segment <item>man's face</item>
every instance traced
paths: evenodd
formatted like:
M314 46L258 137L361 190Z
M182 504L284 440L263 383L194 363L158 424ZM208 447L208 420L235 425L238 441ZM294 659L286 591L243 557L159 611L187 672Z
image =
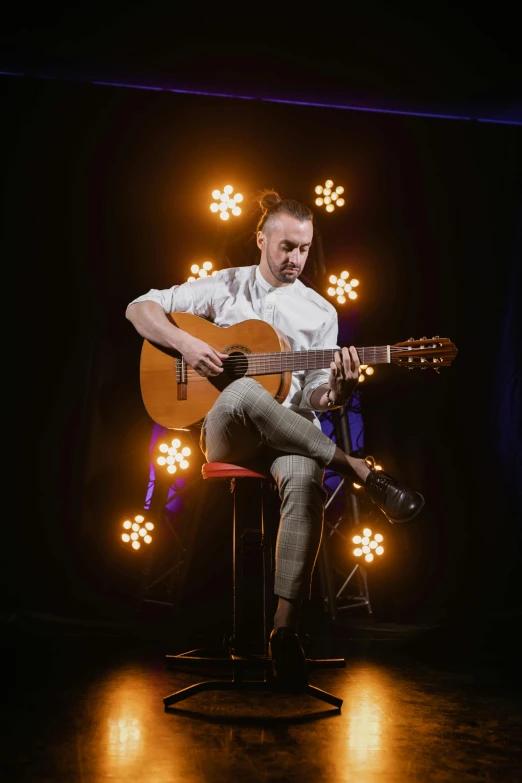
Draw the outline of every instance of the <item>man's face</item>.
M287 214L282 214L268 223L265 230L258 232L257 239L257 244L261 251L260 270L267 281L274 286L288 285L294 282L303 270L307 259L313 236L313 223L309 220L301 221Z

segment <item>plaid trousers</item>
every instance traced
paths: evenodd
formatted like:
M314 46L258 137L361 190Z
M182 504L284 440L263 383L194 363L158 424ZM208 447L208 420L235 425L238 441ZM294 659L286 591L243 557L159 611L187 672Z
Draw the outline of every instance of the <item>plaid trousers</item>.
M208 462L266 463L277 485L281 501L281 510L275 552L274 594L287 599L302 599L310 597L312 576L322 536L326 493L323 487L324 468L332 460L336 446L317 426L299 414L281 405L254 379L242 378L229 385L220 395L203 421L200 445Z

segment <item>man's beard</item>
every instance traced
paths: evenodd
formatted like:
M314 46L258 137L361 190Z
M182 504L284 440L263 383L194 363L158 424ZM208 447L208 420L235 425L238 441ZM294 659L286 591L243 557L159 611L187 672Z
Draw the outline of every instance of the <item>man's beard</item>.
M284 275L284 271L290 267L286 266L283 270L277 270L270 258L267 252L267 262L270 270L272 274L275 279L282 283L286 283L290 282L288 278ZM300 276L301 270L297 267L292 267L298 271L294 278L291 282L293 282Z

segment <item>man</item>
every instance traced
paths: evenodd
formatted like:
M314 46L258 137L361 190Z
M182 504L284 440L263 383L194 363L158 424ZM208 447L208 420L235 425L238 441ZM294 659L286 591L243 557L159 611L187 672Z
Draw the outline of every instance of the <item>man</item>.
M204 377L220 376L226 356L172 324L165 314L185 311L208 319L219 326L228 326L249 319L263 319L285 333L293 350L337 349L329 369L293 372L291 390L281 405L253 378L237 379L223 390L202 423L201 447L207 461L239 462L270 458L270 470L280 493L281 511L277 538L274 592L278 599L270 641L275 679L283 689L297 690L307 684L306 658L297 634L299 613L303 600L309 597L312 575L321 539L325 497L323 478L325 466L345 477L357 477L371 499L392 523L408 521L417 515L425 503L422 494L402 486L388 474L374 471L371 457L368 461L348 455L323 433L315 412L342 406L348 402L358 382L360 362L355 346L339 348L337 311L326 299L300 282L313 238L313 214L307 206L291 199L283 199L273 191L265 191L257 198L262 211L255 234L261 254L259 265L224 270L215 275L160 291L153 289L129 304L125 314L142 337L157 345L180 352L191 367Z

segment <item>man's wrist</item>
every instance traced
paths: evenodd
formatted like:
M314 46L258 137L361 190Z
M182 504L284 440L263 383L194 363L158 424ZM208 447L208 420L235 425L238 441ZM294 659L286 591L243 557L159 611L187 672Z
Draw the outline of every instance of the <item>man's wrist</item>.
M328 410L330 410L342 407L342 405L337 402L332 400L331 397L331 391L332 391L329 387L326 391L327 409Z

